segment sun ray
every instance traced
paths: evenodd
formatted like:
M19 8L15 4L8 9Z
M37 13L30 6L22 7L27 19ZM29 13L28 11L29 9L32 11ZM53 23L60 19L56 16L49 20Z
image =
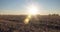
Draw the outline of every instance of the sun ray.
M28 24L32 16L33 15L37 15L38 11L37 7L35 5L30 5L27 9L28 11L28 15L24 21L25 24Z

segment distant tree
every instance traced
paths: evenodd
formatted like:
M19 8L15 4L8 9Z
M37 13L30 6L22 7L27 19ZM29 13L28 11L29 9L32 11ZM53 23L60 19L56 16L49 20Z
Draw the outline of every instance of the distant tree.
M51 16L51 14L48 15Z
M52 16L59 16L59 14L52 14Z
M49 14L49 16L59 16L59 14Z

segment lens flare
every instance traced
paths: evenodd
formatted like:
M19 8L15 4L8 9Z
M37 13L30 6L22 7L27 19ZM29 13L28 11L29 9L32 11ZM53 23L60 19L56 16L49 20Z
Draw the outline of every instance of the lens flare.
M24 21L25 24L28 24L30 20L32 15L37 15L38 11L38 9L35 5L31 5L27 7L28 15Z
M25 24L28 24L30 19L31 19L31 15L28 15L26 19L24 21Z

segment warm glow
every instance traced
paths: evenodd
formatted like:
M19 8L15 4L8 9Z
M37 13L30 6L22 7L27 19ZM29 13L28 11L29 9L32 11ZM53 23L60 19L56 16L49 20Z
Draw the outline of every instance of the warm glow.
M24 21L25 24L28 24L30 19L31 19L31 15L28 15L26 19Z
M29 18L25 19L24 23L27 24L29 23L29 19L27 19Z
M31 6L28 6L27 11L28 11L28 15L26 19L24 21L25 24L28 24L30 20L32 15L37 15L38 14L38 10L37 6L33 5L29 5Z
M34 15L38 14L38 8L36 6L32 5L28 7L28 12L29 14Z

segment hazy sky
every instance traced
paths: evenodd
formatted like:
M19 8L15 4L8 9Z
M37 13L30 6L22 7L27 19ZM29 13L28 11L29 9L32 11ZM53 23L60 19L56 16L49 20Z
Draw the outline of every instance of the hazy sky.
M37 5L38 7L40 15L41 14L50 14L48 13L52 14L53 13L60 14L60 0L0 0L0 14L28 14L26 10L27 8L26 9L27 6L32 4L33 3Z

